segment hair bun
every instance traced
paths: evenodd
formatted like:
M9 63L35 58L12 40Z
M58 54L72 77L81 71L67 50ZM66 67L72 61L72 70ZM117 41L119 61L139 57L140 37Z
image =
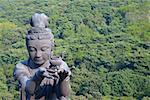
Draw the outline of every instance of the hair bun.
M44 13L40 14L39 13L35 13L32 17L30 23L30 24L32 27L36 27L47 28L48 26L48 18Z

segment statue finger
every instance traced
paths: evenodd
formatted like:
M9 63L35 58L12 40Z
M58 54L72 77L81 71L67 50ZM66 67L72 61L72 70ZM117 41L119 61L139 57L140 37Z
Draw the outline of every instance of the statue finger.
M58 68L58 73L61 73L59 72L63 73L64 71L64 69L60 68L59 70Z
M51 73L55 73L57 69L55 70L51 69L47 69L48 72Z
M52 75L51 75L47 72L46 71L43 75L44 77L53 79Z

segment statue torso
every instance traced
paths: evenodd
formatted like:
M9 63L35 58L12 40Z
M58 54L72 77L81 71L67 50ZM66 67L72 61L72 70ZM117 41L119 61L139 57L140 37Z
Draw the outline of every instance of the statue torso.
M29 100L27 99L32 100L32 98L34 98L33 100L54 100L52 99L57 100L56 97L56 93L55 95L56 91L54 90L57 90L57 86L56 81L55 83L53 79L45 78L44 78L41 83L40 85L35 92L36 93L32 96L26 93L25 94L25 90L21 90L23 94L21 95L23 96L27 96L24 98L28 98L26 99ZM38 68L35 68L33 69L29 66L28 61L24 61L20 63L19 68L23 70L20 70L23 72L20 73L25 73L25 75L29 78L33 76L35 76L33 75L37 72ZM15 71L21 71L19 70L17 70Z

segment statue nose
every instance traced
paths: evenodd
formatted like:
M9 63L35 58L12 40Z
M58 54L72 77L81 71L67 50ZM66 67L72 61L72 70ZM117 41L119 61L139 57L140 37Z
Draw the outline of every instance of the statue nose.
M36 57L41 57L42 53L39 51L36 52Z

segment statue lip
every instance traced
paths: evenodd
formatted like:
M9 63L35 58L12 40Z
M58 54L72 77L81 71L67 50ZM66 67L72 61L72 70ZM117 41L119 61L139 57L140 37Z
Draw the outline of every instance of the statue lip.
M40 58L35 58L34 61L42 61L44 59Z

